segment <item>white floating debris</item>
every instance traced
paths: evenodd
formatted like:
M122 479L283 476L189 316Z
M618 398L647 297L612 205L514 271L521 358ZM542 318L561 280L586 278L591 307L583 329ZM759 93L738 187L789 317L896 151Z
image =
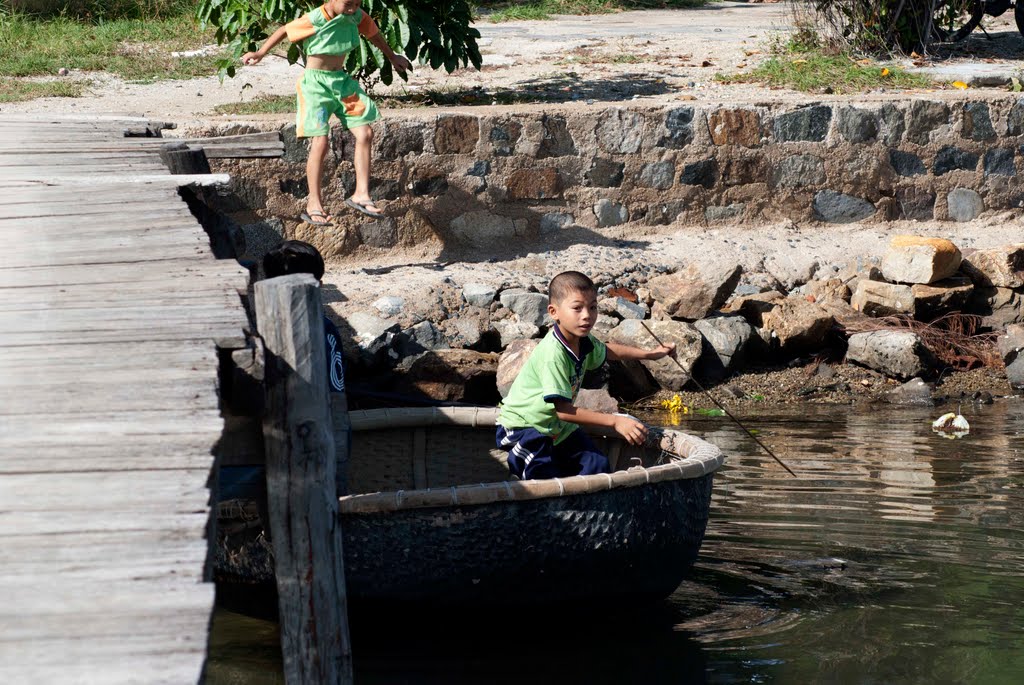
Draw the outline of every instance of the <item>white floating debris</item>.
M960 438L970 433L970 427L969 423L965 417L958 413L949 412L941 416L932 423L932 430L943 436L951 439Z

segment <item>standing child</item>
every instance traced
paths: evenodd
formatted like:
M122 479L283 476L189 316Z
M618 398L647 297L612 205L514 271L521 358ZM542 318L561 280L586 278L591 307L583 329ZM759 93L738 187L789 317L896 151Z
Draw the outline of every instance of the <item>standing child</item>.
M368 216L380 219L383 215L373 202L369 193L370 163L373 132L369 124L380 117L375 104L345 69L347 54L358 46L360 34L380 50L398 72L403 74L412 67L408 59L393 52L371 17L360 9L360 0L328 0L324 5L277 29L258 50L241 56L245 65L255 65L286 36L291 42L301 42L305 58L305 69L297 84L297 137L312 139L306 169L309 194L303 220L315 226L328 226L333 218L323 209L321 194L322 166L329 147L330 117L334 113L355 138L354 164L356 179L355 192L344 204Z
M521 478L551 478L609 472L609 462L579 427L583 425L611 427L631 444L642 444L648 435L646 425L625 414L608 414L573 406L586 371L600 367L606 359L617 360L659 359L674 353L674 344L649 350L613 343L603 343L589 333L597 320L597 290L592 281L582 273L570 271L559 274L550 282L548 312L555 325L534 350L512 385L502 405L498 420L497 445L509 453L508 464L512 473Z

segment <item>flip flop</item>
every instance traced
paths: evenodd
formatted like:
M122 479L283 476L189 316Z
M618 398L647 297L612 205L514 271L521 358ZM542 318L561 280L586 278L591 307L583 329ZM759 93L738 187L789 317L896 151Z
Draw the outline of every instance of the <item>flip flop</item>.
M321 211L313 211L300 214L300 219L313 226L327 226L332 225L329 215ZM314 217L319 217L319 219L315 219Z
M378 219L386 217L383 213L378 212L368 209L366 205L347 198L344 202L347 206L365 215ZM366 203L371 205L372 203Z

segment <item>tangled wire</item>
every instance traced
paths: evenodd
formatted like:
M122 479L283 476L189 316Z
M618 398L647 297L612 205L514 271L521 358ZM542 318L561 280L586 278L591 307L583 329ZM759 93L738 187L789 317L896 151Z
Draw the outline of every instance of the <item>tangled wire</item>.
M926 323L904 316L892 316L858 321L844 326L847 334L888 330L908 330L914 333L921 339L922 343L940 362L955 370L965 370L981 366L1002 368L1003 362L996 345L998 333L977 333L982 321L981 316L959 313L950 313Z

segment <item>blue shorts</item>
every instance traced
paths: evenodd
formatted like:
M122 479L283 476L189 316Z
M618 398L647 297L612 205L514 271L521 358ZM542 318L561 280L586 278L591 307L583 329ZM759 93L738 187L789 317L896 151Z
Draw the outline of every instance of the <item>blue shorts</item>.
M542 479L611 472L608 458L600 452L582 429L576 429L558 445L554 445L551 437L532 428L510 429L498 425L496 435L497 446L509 453L507 463L511 472L522 479Z

